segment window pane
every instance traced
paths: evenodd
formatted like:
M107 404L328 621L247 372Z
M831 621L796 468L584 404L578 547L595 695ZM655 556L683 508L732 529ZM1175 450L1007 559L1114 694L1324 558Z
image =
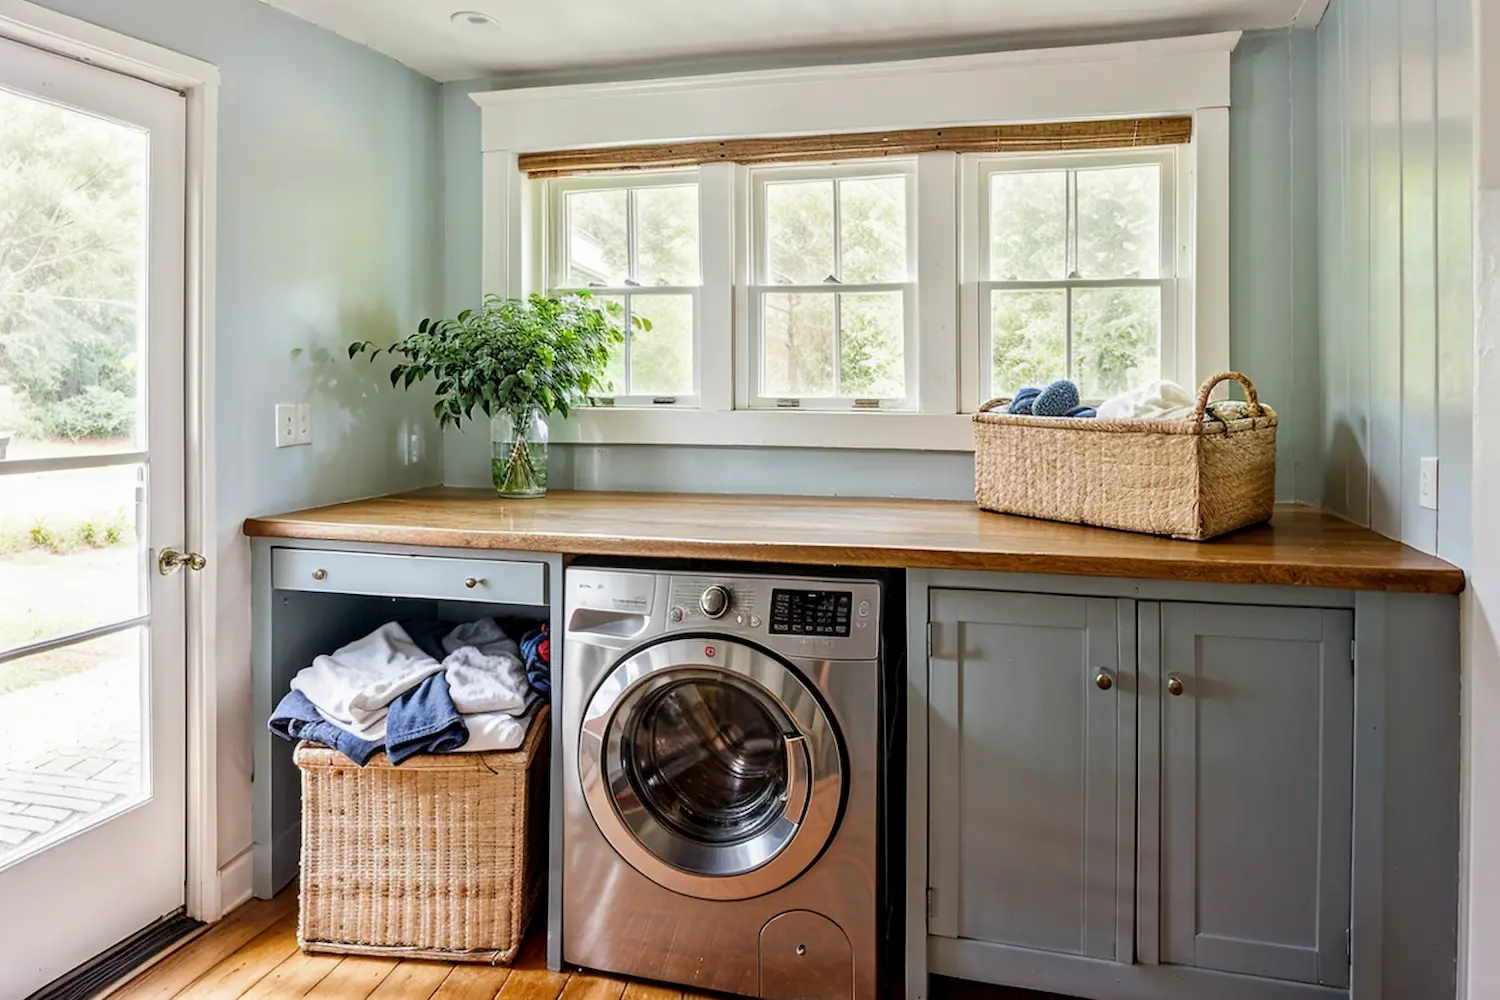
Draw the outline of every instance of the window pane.
M597 286L623 287L629 275L629 256L627 214L627 192L623 189L568 192L565 196L568 262L566 286L578 288Z
M867 294L844 294L840 296L840 395L854 397L903 398L905 394L903 293L898 292Z
M776 397L826 397L834 395L834 295L830 293L793 294L769 293L763 296L763 342L762 395Z
M766 224L768 283L818 284L834 274L834 184L830 179L801 182L775 182L766 185Z
M696 184L670 187L648 187L636 189L637 280L643 285L695 285L699 283L700 263L698 189Z
M906 198L906 177L898 176L839 181L839 226L841 249L841 272L838 276L844 283L863 283L905 281L908 276Z
M1102 399L1160 378L1161 290L1152 288L1076 289L1073 294L1074 377L1084 398Z
M992 174L990 185L990 242L991 278L1000 281L1061 279L1066 277L1067 203L1066 171L1049 172L1004 172Z
M652 330L631 329L630 335L630 394L635 395L687 395L693 392L693 353L694 301L692 295L633 295L631 299L632 312L652 322Z
M140 801L150 790L143 774L143 714L146 691L142 681L144 630L136 628L75 645L0 664L0 774L3 778L0 807L0 869Z
M605 395L622 395L627 392L626 369L626 345L622 344L613 349L606 373L606 384ZM623 312L625 304L624 297L595 295L594 300L600 304L616 303L621 306L622 311L616 322L625 323L627 315Z
M1066 291L1058 289L1038 291L993 291L991 301L992 395L1012 395L1024 385L1042 385L1066 375Z
M1158 277L1160 269L1160 167L1154 164L1077 171L1077 195L1078 271L1082 278Z
M139 130L0 89L0 460L131 450L144 444L140 417L143 338L147 135Z
M136 542L136 485L141 466L131 465L61 472L0 476L0 651L132 618L144 612L142 561Z

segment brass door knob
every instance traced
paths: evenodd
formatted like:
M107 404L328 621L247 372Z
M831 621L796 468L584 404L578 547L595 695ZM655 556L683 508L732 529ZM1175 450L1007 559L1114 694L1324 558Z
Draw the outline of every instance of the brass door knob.
M157 562L159 573L163 576L168 576L183 567L195 572L200 572L207 566L207 559L200 554L180 551L171 547L165 547L159 554Z
M1175 676L1169 676L1167 683L1167 687L1169 694L1175 697L1183 695L1184 686L1181 680Z
M475 589L481 581L474 577L467 577L464 582L465 587L469 589Z
M1113 685L1113 678L1108 670L1101 669L1096 676L1095 680L1096 686L1102 690L1110 690Z

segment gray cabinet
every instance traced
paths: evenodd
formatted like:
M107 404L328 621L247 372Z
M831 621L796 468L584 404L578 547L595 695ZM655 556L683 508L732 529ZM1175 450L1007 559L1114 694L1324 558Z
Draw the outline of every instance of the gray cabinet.
M929 934L1059 954L1128 962L1132 951L1135 793L1134 602L1126 600L937 589L930 594Z
M1139 960L1344 988L1350 984L1348 948L1352 795L1353 699L1353 617L1350 611L1145 602L1140 605L1141 868Z

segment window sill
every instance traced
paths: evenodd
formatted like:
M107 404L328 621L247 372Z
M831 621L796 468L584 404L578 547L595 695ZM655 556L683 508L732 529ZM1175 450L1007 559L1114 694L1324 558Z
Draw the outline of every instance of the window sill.
M606 408L576 409L568 419L552 424L551 441L566 444L637 444L699 446L778 447L879 450L908 450L966 452L974 450L970 415L963 414L745 410L724 411Z

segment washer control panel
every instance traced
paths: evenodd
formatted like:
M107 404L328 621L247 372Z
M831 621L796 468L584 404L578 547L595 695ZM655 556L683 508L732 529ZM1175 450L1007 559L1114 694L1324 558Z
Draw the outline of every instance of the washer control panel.
M851 591L773 589L771 597L770 634L799 635L820 635L846 637L851 636L851 619L853 608L853 595Z

